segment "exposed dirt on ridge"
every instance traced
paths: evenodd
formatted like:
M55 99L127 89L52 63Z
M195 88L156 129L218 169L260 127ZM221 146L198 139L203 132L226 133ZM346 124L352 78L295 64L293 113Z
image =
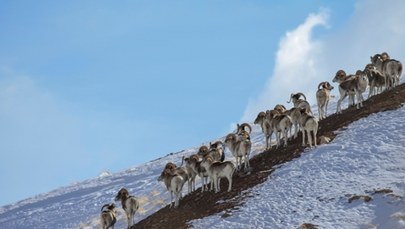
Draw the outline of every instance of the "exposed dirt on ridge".
M278 149L273 148L269 150L257 155L250 159L251 171L248 173L239 172L234 175L232 190L226 193L228 183L225 179L221 184L221 192L215 194L211 192L201 192L201 188L181 199L179 208L174 209L167 206L134 225L132 228L190 228L189 221L209 216L218 213L222 213L222 217L227 217L232 215L232 210L241 208L245 199L251 196L249 189L267 180L273 171L274 166L284 163L300 156L304 151L304 147L301 146L301 133L298 138L289 142L289 146ZM405 84L402 84L393 89L372 97L364 102L362 108L358 109L353 107L343 110L343 113L330 115L324 120L320 121L318 136L326 136L332 139L337 135L333 132L338 130L359 119L366 117L371 114L400 108L405 101Z

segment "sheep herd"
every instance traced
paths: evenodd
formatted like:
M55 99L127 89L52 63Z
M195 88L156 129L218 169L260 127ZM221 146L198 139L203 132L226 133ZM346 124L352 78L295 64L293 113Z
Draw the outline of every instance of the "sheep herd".
M228 182L228 193L232 188L232 178L235 171L249 171L249 157L252 146L250 135L252 128L247 122L237 126L236 130L228 134L223 141L218 141L201 146L196 153L187 157L183 156L180 167L170 161L166 164L157 180L163 182L171 198L170 207L178 207L182 194L183 185L187 182L188 186L188 194L195 191L195 181L197 176L201 178L202 183L201 192L207 191L220 192L220 184L221 178L226 178ZM287 146L289 138L297 138L299 132L302 132L302 146L317 147L318 121L327 118L327 109L333 87L328 81L319 83L316 98L318 109L318 119L314 115L304 93L292 93L288 102L293 104L292 109L286 109L284 105L278 104L271 110L259 112L253 123L260 126L264 135L266 144L266 150L271 149L271 138L274 132L276 139L276 148ZM341 103L348 96L350 106L362 107L364 99L362 94L369 88L368 98L372 96L399 85L402 69L401 62L390 58L386 52L370 57L371 63L367 64L363 70L359 70L354 74L348 76L344 70L338 70L332 82L337 83L340 96L337 103L336 113L342 113ZM137 199L129 194L124 187L118 193L115 200L120 200L123 208L127 216L128 228L132 227L135 212L140 207ZM102 228L113 228L116 221L116 212L114 203L104 205L101 210L101 220ZM235 158L236 163L225 159L225 152L227 148Z

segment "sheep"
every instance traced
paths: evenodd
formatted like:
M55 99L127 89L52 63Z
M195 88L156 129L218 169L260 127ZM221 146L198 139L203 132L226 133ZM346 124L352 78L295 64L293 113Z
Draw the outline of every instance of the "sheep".
M293 93L291 94L290 99L287 103L291 103L291 101L293 102L294 106L294 107L299 108L305 108L307 112L312 114L312 112L310 106L310 105L307 101L306 97L303 93L299 92L295 94ZM300 99L301 95L304 99Z
M175 196L174 208L179 206L179 201L181 197L181 192L183 187L186 180L180 175L178 174L174 171L169 169L165 169L158 178L158 181L164 182L168 191L170 192L170 200L171 202L170 207L173 207L173 193Z
M384 75L380 72L377 69L373 64L367 64L365 67L364 71L368 77L369 83L369 93L368 98L369 98L374 95L378 94L382 92L385 85L386 80Z
M326 118L327 114L327 108L330 98L331 94L331 90L335 89L333 88L335 87L331 86L329 82L325 81L326 82L322 82L318 85L318 89L316 93L317 104L318 106L319 120Z
M192 188L192 183L190 180L189 174L187 169L186 167L182 167L183 163L183 160L182 163L180 167L177 167L174 163L170 162L167 163L163 171L168 170L169 170L177 174L178 175L182 176L185 181L188 181L188 193L190 193Z
M207 146L203 145L199 148L199 149L197 153L201 158L202 158L208 155L209 151L209 148Z
M277 148L281 145L280 140L281 142L281 133L283 133L284 139L284 146L287 146L288 136L288 130L290 130L292 126L292 121L290 117L288 115L284 114L279 114L278 112L274 112L274 109L272 113L272 111L267 111L266 114L266 119L269 120L271 132L270 130L270 137L273 131L274 132L275 132L277 143Z
M336 74L335 73L335 78L338 79L343 80L347 80L354 79L355 77L355 75L346 75L346 72L343 70L338 70ZM348 106L354 106L355 104L355 92L353 91L354 92L349 92L348 97ZM331 81L337 83L339 82L335 81Z
M272 134L270 123L266 118L266 113L264 112L259 112L256 119L255 118L254 124L257 124L261 126L263 134L265 135L266 149L266 150L270 148L271 146L271 132Z
M182 166L184 161L186 162L185 167L185 169L188 175L188 193L195 191L195 179L197 175L198 175L196 171L194 171L193 167L191 165L190 161L190 157L187 157L183 156L182 158L182 162L181 166Z
M208 174L204 167L201 166L201 163L200 158L198 154L194 154L186 158L184 158L185 163L186 161L186 167L191 167L195 174L196 173L201 178L202 182L202 187L201 192L205 191L206 185L208 182L207 177L208 179Z
M300 123L302 135L302 146L304 146L306 145L305 140L305 133L307 133L308 137L308 142L310 146L311 148L312 146L312 141L311 130L313 134L313 141L316 148L317 144L317 137L318 125L318 121L310 114L303 108L301 108L300 111Z
M232 133L231 133L226 136L224 143L229 149L232 153L235 158L236 158L236 162L238 170L239 170L242 165L242 157L244 160L244 169L247 170L250 166L249 159L249 155L251 150L251 146L252 144L250 140L246 139L239 139L237 135Z
M212 157L208 156L207 155L202 161L201 165L205 168L209 175L211 179L211 181L214 185L214 190L217 194L220 190L220 179L223 178L227 178L229 184L228 187L228 192L231 191L232 185L232 177L235 170L235 166L232 162L228 161L222 162L215 161Z
M117 194L115 198L115 201L121 200L122 207L125 212L127 217L128 227L129 229L134 223L134 216L139 207L139 202L134 196L130 196L128 190L124 188L121 188Z
M114 226L117 220L117 214L114 202L110 204L105 204L101 209L101 214L100 218L101 224L102 229L107 229L109 228L114 229ZM106 209L103 208L107 207L106 208Z
M357 97L357 103L356 108L362 107L363 98L362 94L366 89L368 85L368 79L366 75L362 73L354 76L347 77L344 71L343 70L339 70L336 74L333 80L333 82L335 82L339 83L339 87L340 97L337 103L337 108L336 113L341 113L341 103L346 96L351 95L356 95Z

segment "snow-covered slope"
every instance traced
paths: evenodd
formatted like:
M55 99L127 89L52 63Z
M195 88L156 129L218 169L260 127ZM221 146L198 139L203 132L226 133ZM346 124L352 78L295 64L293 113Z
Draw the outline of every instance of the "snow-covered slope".
M331 144L308 150L299 158L283 165L276 170L268 181L251 190L258 195L247 200L245 207L240 209L227 218L222 218L218 215L194 221L195 228L207 228L211 227L222 228L249 228L253 227L266 228L296 228L303 223L312 223L324 228L378 228L396 228L405 227L405 204L402 197L405 196L405 124L403 120L405 108L399 110L376 114L352 124L340 133ZM183 155L189 155L196 152L199 146L158 159L116 174L104 174L100 177L68 186L11 205L0 207L0 228L98 228L100 208L103 204L112 202L116 193L121 187L125 187L141 200L142 207L135 217L136 222L155 212L163 206L169 203L169 196L164 187L156 181L165 163L172 161L179 165ZM252 135L253 147L252 157L263 150L264 139L258 127L255 127ZM367 195L373 198L372 202L365 203L359 200L348 203L348 199L353 195ZM126 223L123 212L119 212L119 219L115 228L124 228ZM392 195L371 193L378 189L389 189L393 191ZM329 111L335 111L335 100L330 106ZM227 158L231 158L228 151Z
M284 164L274 172L269 180L251 190L254 197L248 199L244 207L234 212L231 217L221 218L221 214L194 221L195 228L297 228L304 223L311 223L317 225L321 228L405 228L405 168L405 109L404 107L396 111L374 114L365 119L353 123L336 137L332 143L320 146L313 150L308 150L299 158ZM353 196L365 196L372 197L372 201L366 203L362 200L348 202ZM377 191L390 191L394 191L388 195Z

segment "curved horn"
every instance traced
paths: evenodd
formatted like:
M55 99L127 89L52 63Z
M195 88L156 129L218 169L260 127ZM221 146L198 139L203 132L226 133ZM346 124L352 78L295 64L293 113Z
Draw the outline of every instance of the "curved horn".
M295 95L298 95L303 96L305 101L307 100L305 95L303 93L299 92Z
M241 128L241 124L240 126L238 122L237 125L236 132L234 133L239 134Z
M183 155L180 167L184 166L183 165L183 161L184 163L185 156Z
M244 130L245 130L245 127L248 127L249 129L248 133L250 134L252 130L252 127L247 123L242 123L244 124L240 125L241 129Z
M290 100L286 102L288 103L291 103L292 97L294 96L293 92L290 97Z
M110 206L110 204L106 204L102 206L101 211L102 212L105 207Z
M324 87L324 84L327 82L321 82L318 86L318 90L322 88L320 88L321 86Z

